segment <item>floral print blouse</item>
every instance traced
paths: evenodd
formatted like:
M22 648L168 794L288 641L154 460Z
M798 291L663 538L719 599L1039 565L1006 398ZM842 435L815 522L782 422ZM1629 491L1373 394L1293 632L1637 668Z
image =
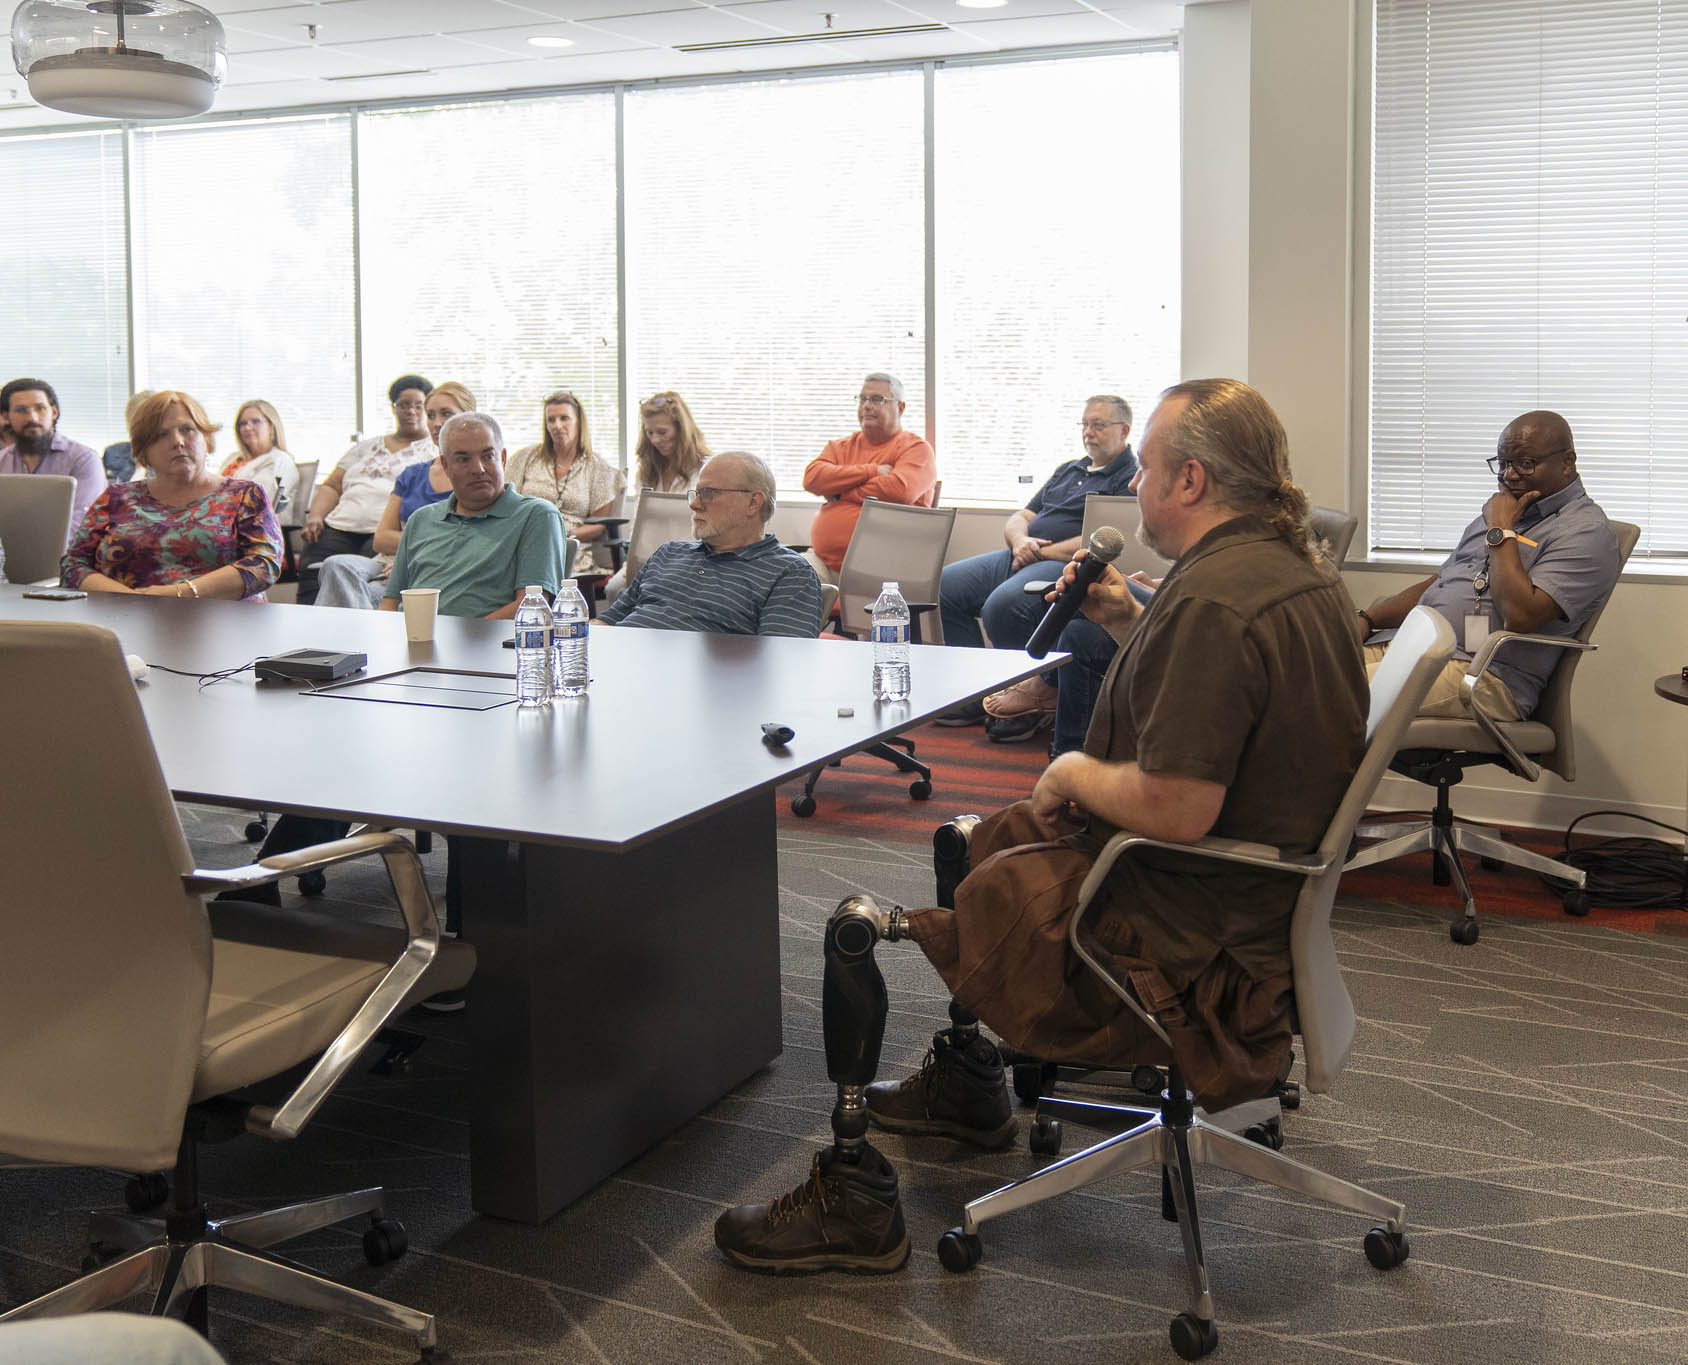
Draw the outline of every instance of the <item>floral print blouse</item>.
M213 492L183 507L171 507L152 498L145 481L110 484L91 506L62 561L61 574L65 586L76 587L94 571L134 588L158 586L204 575L224 566L234 566L246 584L245 599L257 599L277 580L282 550L281 533L262 487L252 481L228 477Z

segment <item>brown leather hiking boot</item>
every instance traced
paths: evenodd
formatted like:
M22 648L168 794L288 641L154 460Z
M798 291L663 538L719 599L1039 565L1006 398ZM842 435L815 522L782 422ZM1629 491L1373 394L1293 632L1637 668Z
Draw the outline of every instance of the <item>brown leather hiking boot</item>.
M993 1149L1009 1144L1018 1132L999 1051L986 1037L977 1033L960 1048L952 1042L953 1030L941 1030L933 1035L932 1047L919 1071L900 1082L868 1085L865 1098L871 1119L881 1127L894 1132L950 1136Z
M858 1161L847 1161L832 1147L817 1154L806 1182L771 1203L741 1205L719 1216L715 1226L715 1244L732 1261L743 1268L776 1273L812 1272L833 1269L862 1273L890 1273L905 1265L910 1249L901 1207L895 1170L872 1145L863 1143Z

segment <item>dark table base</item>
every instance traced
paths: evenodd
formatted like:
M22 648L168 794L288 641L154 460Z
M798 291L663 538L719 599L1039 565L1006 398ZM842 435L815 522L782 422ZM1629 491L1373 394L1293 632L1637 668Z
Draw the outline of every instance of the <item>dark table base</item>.
M480 1213L531 1223L541 1222L673 1132L778 1055L781 1049L776 826L771 793L744 798L638 848L610 853L481 839L462 839L463 931L480 956L468 1010L472 1055L471 1174L473 1207Z

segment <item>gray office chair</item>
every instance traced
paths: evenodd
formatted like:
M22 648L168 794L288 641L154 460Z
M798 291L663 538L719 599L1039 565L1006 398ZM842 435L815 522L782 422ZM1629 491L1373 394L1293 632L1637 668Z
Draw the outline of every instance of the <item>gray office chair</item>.
M1433 852L1436 885L1454 884L1463 901L1463 914L1450 924L1450 937L1462 946L1476 943L1479 933L1475 902L1459 858L1461 852L1476 853L1487 865L1512 864L1567 883L1561 901L1568 914L1585 915L1589 908L1585 871L1516 846L1484 826L1457 819L1452 812L1450 793L1469 768L1495 764L1533 782L1545 767L1567 781L1575 780L1574 722L1569 699L1579 657L1595 648L1589 641L1606 605L1603 601L1572 637L1493 632L1469 664L1464 684L1470 697L1497 654L1514 644L1541 644L1565 651L1530 719L1498 723L1473 703L1471 719L1420 717L1409 727L1391 767L1399 773L1436 788L1436 802L1428 820L1369 824L1356 829L1356 838L1377 840L1348 858L1347 869L1357 869L1423 850ZM1622 570L1640 537L1639 526L1614 521Z
M919 508L869 499L864 502L839 572L836 596L840 633L863 639L871 633L871 608L886 581L897 581L911 612L911 640L918 644L929 631L931 643L942 643L941 619L938 612L939 584L957 509ZM888 762L900 774L915 776L908 789L913 800L927 800L932 793L931 768L915 757L915 741L896 734L856 751ZM803 791L789 802L793 814L806 819L816 811L815 789L825 768L841 766L838 760L809 772Z
M1358 525L1358 517L1339 510L1314 506L1309 518L1309 526L1314 540L1324 548L1332 564L1340 568L1346 558Z
M1171 1039L1159 1020L1144 1010L1128 983L1119 979L1085 935L1089 912L1116 861L1153 848L1302 877L1290 931L1297 1027L1304 1046L1306 1087L1325 1092L1339 1077L1356 1033L1356 1016L1343 981L1330 928L1330 915L1349 839L1412 718L1453 649L1452 631L1441 617L1426 609L1414 609L1372 681L1366 752L1315 853L1288 856L1275 848L1209 837L1188 846L1125 833L1112 837L1088 875L1068 924L1068 942L1090 971L1171 1050ZM1175 1058L1157 1110L1086 1104L1068 1100L1040 1100L1037 1124L1046 1127L1062 1114L1094 1121L1123 1118L1136 1126L966 1205L961 1223L939 1241L939 1260L951 1272L970 1270L983 1256L978 1228L989 1220L1126 1171L1158 1166L1163 1173L1163 1217L1179 1222L1189 1279L1191 1307L1171 1320L1172 1346L1185 1360L1204 1356L1218 1344L1198 1216L1194 1166L1206 1164L1382 1220L1364 1239L1366 1257L1379 1269L1393 1268L1409 1256L1403 1205L1312 1168L1210 1122L1195 1109Z
M283 559L279 581L290 582L297 580L297 551L293 533L303 529L314 492L320 461L296 461L295 465L299 475L298 491L278 516L278 525L282 532L283 546Z
M59 581L60 565L68 541L76 481L68 475L28 474L0 475L0 546L4 551L4 575L9 582L25 584Z
M0 1152L29 1160L150 1172L174 1168L165 1223L113 1214L94 1218L95 1254L116 1256L98 1270L0 1315L0 1323L86 1311L149 1292L151 1313L205 1326L205 1288L226 1288L400 1329L429 1357L436 1341L433 1317L339 1284L263 1249L332 1223L365 1218L364 1254L376 1264L404 1253L404 1229L385 1218L380 1188L210 1221L197 1181L197 1145L246 1132L281 1140L296 1136L389 1018L417 999L465 984L473 970L473 949L442 941L415 850L395 835L367 834L224 871L195 870L118 641L109 631L76 624L0 622L0 693L51 699L48 723L0 727L0 772L32 774L30 782L0 782L0 866L4 866L9 910L6 950L0 957L0 1036L8 1039L6 1080L0 1088ZM201 898L211 892L255 886L308 869L375 854L386 862L402 926Z

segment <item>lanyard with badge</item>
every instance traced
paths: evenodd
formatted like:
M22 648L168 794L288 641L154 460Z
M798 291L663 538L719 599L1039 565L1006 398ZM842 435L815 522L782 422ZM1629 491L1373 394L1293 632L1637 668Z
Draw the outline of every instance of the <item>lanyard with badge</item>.
M1484 600L1491 583L1490 554L1508 539L1517 539L1522 544L1536 547L1538 542L1523 536L1514 530L1491 528L1485 536L1486 549L1482 567L1473 578L1474 610L1464 617L1463 647L1466 653L1474 655L1480 650L1491 632L1490 618L1484 607Z

